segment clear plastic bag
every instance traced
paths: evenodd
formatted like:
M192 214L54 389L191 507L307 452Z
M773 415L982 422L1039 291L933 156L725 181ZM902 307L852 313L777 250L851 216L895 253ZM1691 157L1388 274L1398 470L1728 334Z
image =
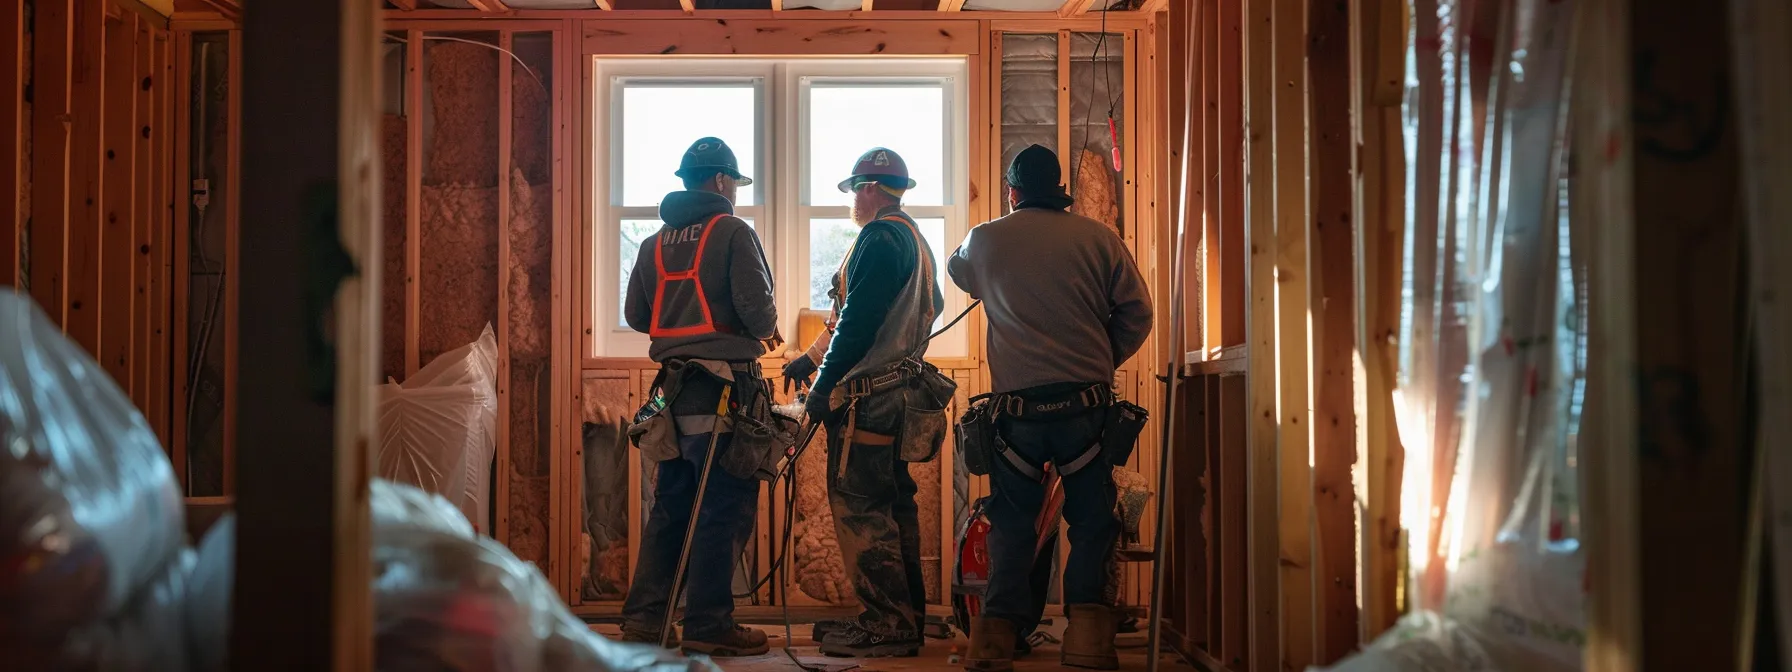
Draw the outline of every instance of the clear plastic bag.
M0 290L0 448L0 541L0 643L25 639L40 642L56 642L76 628L121 615L137 594L163 579L184 548L184 510L173 470L149 425L103 369L25 296ZM0 644L10 655L20 647Z
M495 452L497 403L495 387L497 357L495 338L489 323L478 340L437 357L403 383L381 385L379 416L380 445L376 455L377 475L449 497L480 532L490 530L487 514L491 460Z
M721 672L705 658L687 658L655 646L615 642L597 635L571 613L533 563L521 561L496 540L478 535L450 501L411 486L375 479L371 484L370 505L373 528L373 578L376 669L392 671L439 670L462 672ZM225 518L205 538L185 610L198 671L220 670L225 659L234 522Z

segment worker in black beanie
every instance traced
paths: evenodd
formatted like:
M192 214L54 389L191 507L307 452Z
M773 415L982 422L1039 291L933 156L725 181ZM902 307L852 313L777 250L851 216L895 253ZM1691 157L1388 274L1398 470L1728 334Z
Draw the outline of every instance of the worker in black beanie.
M990 572L982 613L970 623L971 645L963 667L968 670L1011 670L1018 643L1038 626L1040 601L1029 581L1037 544L1036 522L1046 495L1043 483L1048 464L1061 478L1071 551L1061 574L1068 625L1061 648L1063 665L1099 669L1119 669L1114 646L1116 616L1104 598L1113 546L1120 528L1115 513L1114 461L1125 459L1103 449L1108 417L1116 402L1112 384L1117 368L1141 348L1152 327L1152 308L1145 282L1124 242L1107 225L1066 211L1073 201L1064 188L1056 154L1034 144L1018 154L1006 172L1012 214L974 228L948 262L948 274L959 287L983 303L987 319L987 355L998 418L994 428L1008 449L989 461L992 496L988 503Z

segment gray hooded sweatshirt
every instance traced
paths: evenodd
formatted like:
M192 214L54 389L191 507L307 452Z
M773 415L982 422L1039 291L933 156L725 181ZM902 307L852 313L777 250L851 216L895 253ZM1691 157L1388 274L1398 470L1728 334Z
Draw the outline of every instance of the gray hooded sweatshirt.
M718 194L700 191L679 191L668 194L658 208L664 225L655 237L644 241L636 258L625 301L624 316L628 325L638 332L650 334L661 276L655 258L656 241L663 245L662 255L669 273L688 268L707 227L714 226L708 233L698 277L710 316L718 331L712 333L654 338L650 347L650 357L658 363L671 359L708 359L733 362L753 361L766 353L760 340L772 337L777 327L772 277L760 242L754 230L742 220L732 216L732 203ZM700 310L695 292L676 290L689 288L687 283L659 297L662 315L687 315Z

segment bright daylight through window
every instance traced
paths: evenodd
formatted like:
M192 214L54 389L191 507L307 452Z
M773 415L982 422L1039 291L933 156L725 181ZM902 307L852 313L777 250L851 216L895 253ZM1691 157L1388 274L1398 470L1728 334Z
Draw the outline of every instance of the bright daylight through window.
M944 261L968 230L963 60L815 61L817 60L598 60L594 104L592 269L594 325L591 356L644 357L648 339L628 328L621 317L625 291L641 244L661 229L657 206L668 193L684 188L675 171L682 153L697 138L714 135L728 143L754 184L738 189L735 210L760 236L775 274L781 328L787 337L795 334L799 309L830 310L828 290L859 230L850 218L851 196L836 189L861 153L875 146L891 148L904 159L917 186L905 194L904 209L914 218L935 257L934 266L948 300L936 325L942 325L967 304L944 275ZM935 340L930 356L964 356L968 341L959 328Z

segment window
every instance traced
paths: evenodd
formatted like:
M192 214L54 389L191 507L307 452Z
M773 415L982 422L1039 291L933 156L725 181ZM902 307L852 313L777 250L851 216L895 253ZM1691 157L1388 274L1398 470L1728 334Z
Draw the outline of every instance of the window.
M904 196L904 210L914 217L935 257L937 276L948 299L936 327L949 320L968 303L944 275L944 261L967 232L967 111L963 60L907 59L835 61L807 60L597 59L593 106L593 142L592 305L598 328L589 355L617 357L645 356L648 338L629 329L621 317L627 282L640 246L660 228L657 205L666 194L683 188L674 171L683 152L696 138L715 135L728 143L755 184L739 189L735 211L759 233L775 275L781 328L786 336L795 335L799 309L830 310L829 287L859 229L850 219L851 196L836 189L863 151L879 145L901 154L918 185ZM969 344L962 327L933 341L928 354L937 357L965 356Z

